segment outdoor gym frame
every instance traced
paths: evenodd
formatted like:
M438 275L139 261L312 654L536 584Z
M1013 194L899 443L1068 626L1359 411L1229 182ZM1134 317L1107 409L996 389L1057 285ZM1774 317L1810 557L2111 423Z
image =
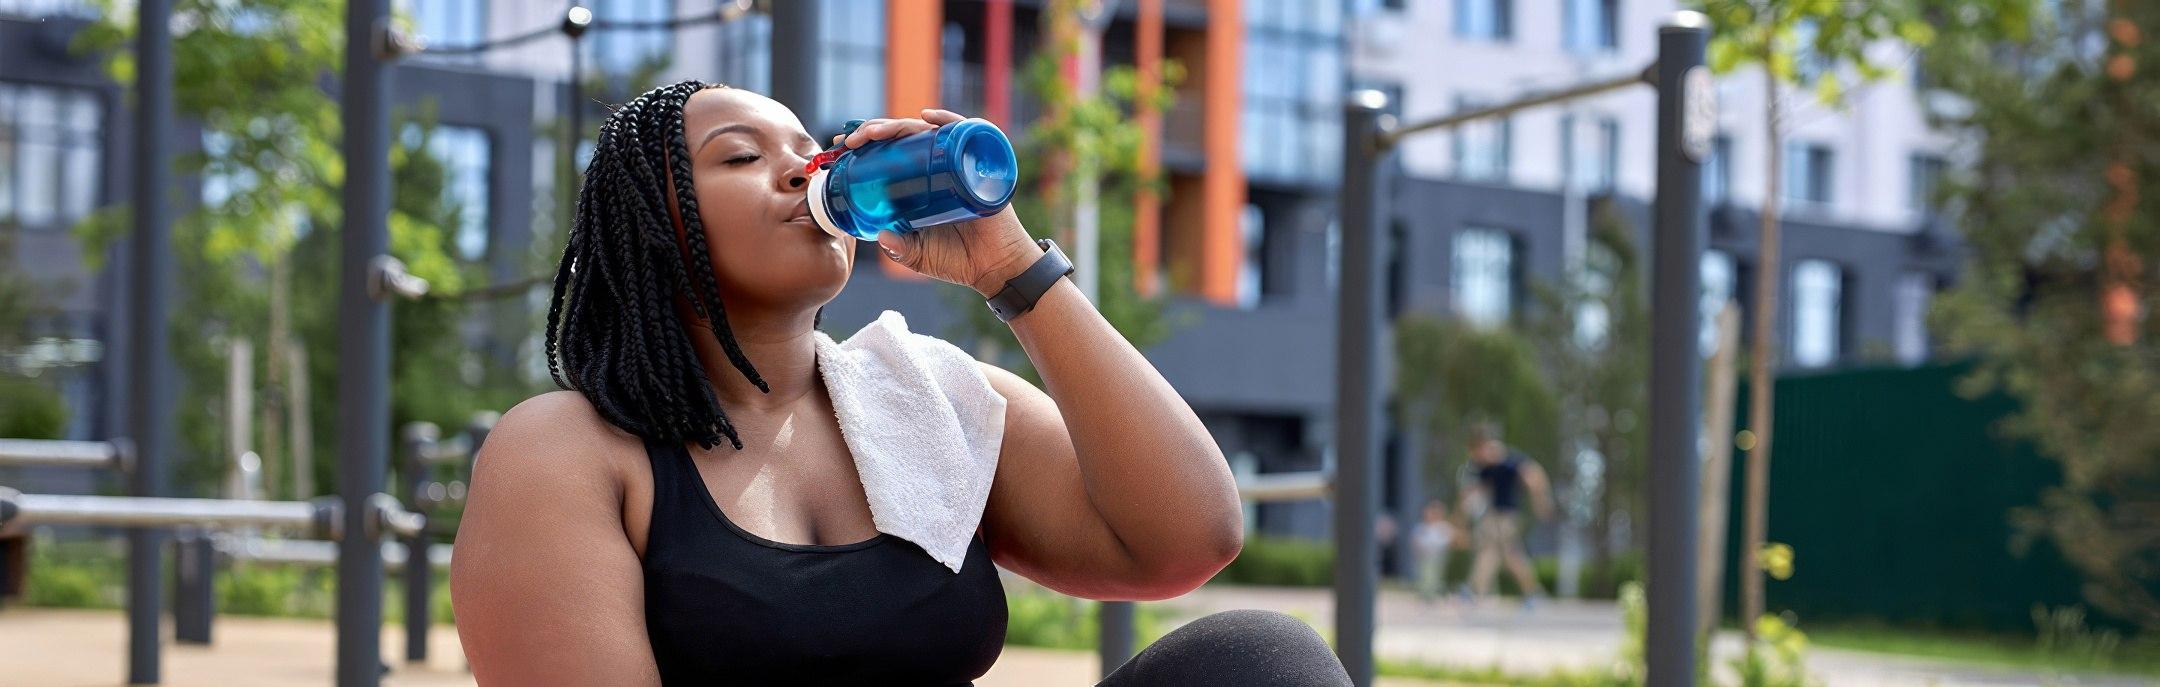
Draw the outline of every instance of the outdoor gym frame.
M1646 685L1693 685L1699 447L1698 263L1704 242L1700 165L1707 156L1715 119L1710 80L1703 64L1708 35L1708 21L1699 13L1683 10L1659 30L1658 61L1641 73L1523 97L1511 102L1400 126L1384 111L1388 98L1377 90L1353 93L1345 108L1342 188L1339 200L1342 233L1337 343L1334 510L1336 650L1357 686L1374 684L1374 608L1378 572L1374 529L1385 383L1381 378L1383 342L1389 327L1383 305L1388 250L1384 161L1407 136L1645 83L1657 88L1657 175L1652 252L1652 349L1650 393L1649 553L1647 563L1648 628Z

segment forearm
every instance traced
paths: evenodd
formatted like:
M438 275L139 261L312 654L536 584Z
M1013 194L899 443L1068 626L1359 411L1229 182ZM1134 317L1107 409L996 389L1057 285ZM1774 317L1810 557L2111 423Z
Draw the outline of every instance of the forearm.
M1218 446L1191 408L1143 355L1110 324L1070 280L1059 279L1033 309L1009 322L1018 340L1040 374L1046 393L1055 401L1070 434L1089 498L1129 553L1137 572L1172 574L1195 566L1212 566L1241 546L1242 513L1233 477Z

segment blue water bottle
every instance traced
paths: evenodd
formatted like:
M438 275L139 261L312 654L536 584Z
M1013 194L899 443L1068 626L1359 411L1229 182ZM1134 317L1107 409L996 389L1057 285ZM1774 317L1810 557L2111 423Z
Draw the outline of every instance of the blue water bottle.
M928 227L990 216L1009 205L1017 185L1017 164L1010 141L992 122L972 117L904 137L870 142L854 149L829 151L813 160L808 189L808 203L813 220L829 234L871 241L882 231L909 233Z

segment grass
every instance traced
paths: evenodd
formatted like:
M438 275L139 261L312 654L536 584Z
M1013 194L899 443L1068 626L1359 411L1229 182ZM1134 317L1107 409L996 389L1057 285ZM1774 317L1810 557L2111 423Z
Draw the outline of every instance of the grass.
M1506 672L1496 666L1484 668L1470 668L1388 660L1381 659L1374 668L1379 676L1416 679L1463 685L1484 685L1518 687L1632 687L1636 684L1615 673L1590 671L1570 671L1564 670L1532 675Z
M2105 672L2160 677L2160 641L2131 639L2107 651L2080 650L2076 647L2048 649L2029 635L1972 633L1936 630L1916 630L1876 624L1820 624L1809 627L1809 640L1815 646L1948 661L1958 663L2046 671L2077 672Z

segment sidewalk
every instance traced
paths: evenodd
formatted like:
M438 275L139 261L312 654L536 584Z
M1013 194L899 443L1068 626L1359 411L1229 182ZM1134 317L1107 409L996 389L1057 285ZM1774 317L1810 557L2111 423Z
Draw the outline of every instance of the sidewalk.
M1375 648L1382 658L1475 669L1494 667L1516 674L1538 674L1560 669L1586 669L1606 666L1617 658L1625 635L1617 605L1610 602L1548 601L1527 610L1514 600L1496 600L1472 607L1457 599L1426 607L1406 590L1384 589L1380 591ZM1989 666L1962 665L1934 660L1812 646L1807 654L1808 668L1828 686L1909 687L1988 687L2014 685L2069 685L2115 687L2142 687L2154 682L2139 676L2085 674L2063 675ZM1332 591L1324 588L1239 587L1209 585L1179 598L1157 602L1179 620L1233 608L1270 608L1306 618L1327 635L1332 635ZM1741 638L1737 632L1722 632L1713 646L1716 667L1740 654Z

